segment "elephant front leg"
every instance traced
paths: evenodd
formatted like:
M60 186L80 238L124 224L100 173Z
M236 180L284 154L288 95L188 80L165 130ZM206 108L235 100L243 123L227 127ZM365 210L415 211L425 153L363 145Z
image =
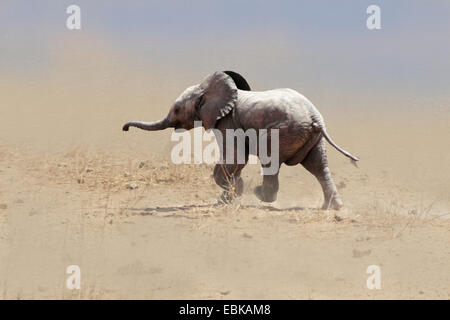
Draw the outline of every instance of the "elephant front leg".
M220 198L223 203L232 203L233 199L242 195L244 188L243 180L240 176L242 168L246 165L238 165L216 164L214 171L214 179L217 184L224 190Z
M261 186L257 186L254 191L255 195L262 201L267 202L272 202L276 201L277 197L277 193L279 189L278 171L276 174L272 175L264 175L263 179L263 183Z

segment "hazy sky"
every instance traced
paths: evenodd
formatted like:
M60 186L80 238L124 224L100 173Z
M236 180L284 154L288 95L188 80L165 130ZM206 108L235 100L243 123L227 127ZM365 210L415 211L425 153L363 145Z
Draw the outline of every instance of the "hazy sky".
M447 95L450 77L450 1L444 0L427 1L423 0L369 1L362 0L294 1L242 1L232 0L214 1L60 0L1 0L0 5L0 77L47 79L50 68L55 68L55 61L77 64L81 60L61 59L66 54L69 58L72 51L85 51L86 68L103 57L114 56L117 62L147 73L164 74L174 77L198 79L213 71L225 68L235 70L249 76L257 88L264 89L273 87L314 88L326 91L356 88L369 91L396 90L434 95ZM66 9L71 3L81 6L82 31L70 31L65 28ZM371 3L381 6L382 30L370 31L366 28L366 9ZM91 55L93 47L97 53Z

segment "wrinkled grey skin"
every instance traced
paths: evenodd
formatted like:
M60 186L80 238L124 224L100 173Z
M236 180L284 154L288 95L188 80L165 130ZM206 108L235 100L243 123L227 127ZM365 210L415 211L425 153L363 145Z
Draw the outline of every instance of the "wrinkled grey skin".
M279 158L278 169L283 163L290 166L301 164L317 178L323 190L324 198L322 209L340 209L343 204L329 170L326 152L326 140L355 163L358 159L336 145L327 134L322 116L309 100L299 93L291 89L278 89L261 92L251 91L249 86L242 76L232 71L216 72L208 77L200 84L193 86L185 90L173 104L166 118L152 123L134 121L126 123L123 127L123 131L128 131L129 127L136 127L145 130L154 131L169 128L183 128L190 131L194 126L194 121L201 121L205 129L216 129L222 132L224 146L226 142L226 129L268 129L279 129ZM231 200L235 196L240 196L243 191L243 183L240 173L246 164L217 164L214 170L214 178L217 184L225 190L221 199L226 202ZM255 194L261 201L272 202L276 200L279 186L278 174L272 175L264 175L262 185L255 188ZM248 145L244 159L248 160ZM270 136L266 144L270 147ZM225 153L225 146L220 150ZM235 157L238 153L234 149Z

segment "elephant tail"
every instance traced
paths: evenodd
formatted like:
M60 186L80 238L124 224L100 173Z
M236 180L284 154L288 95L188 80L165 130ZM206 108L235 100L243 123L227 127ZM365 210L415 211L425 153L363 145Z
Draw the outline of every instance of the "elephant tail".
M356 166L357 166L356 162L360 160L359 159L348 152L344 150L335 143L331 138L326 131L324 127L322 127L321 130L322 133L325 138L328 142L329 143L340 152L346 156L347 157L351 159L352 163Z

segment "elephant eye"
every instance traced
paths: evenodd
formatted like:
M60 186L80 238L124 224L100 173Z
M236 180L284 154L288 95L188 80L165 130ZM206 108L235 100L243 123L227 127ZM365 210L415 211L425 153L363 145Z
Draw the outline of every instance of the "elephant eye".
M178 114L180 110L179 109L177 106L174 111L175 114Z

